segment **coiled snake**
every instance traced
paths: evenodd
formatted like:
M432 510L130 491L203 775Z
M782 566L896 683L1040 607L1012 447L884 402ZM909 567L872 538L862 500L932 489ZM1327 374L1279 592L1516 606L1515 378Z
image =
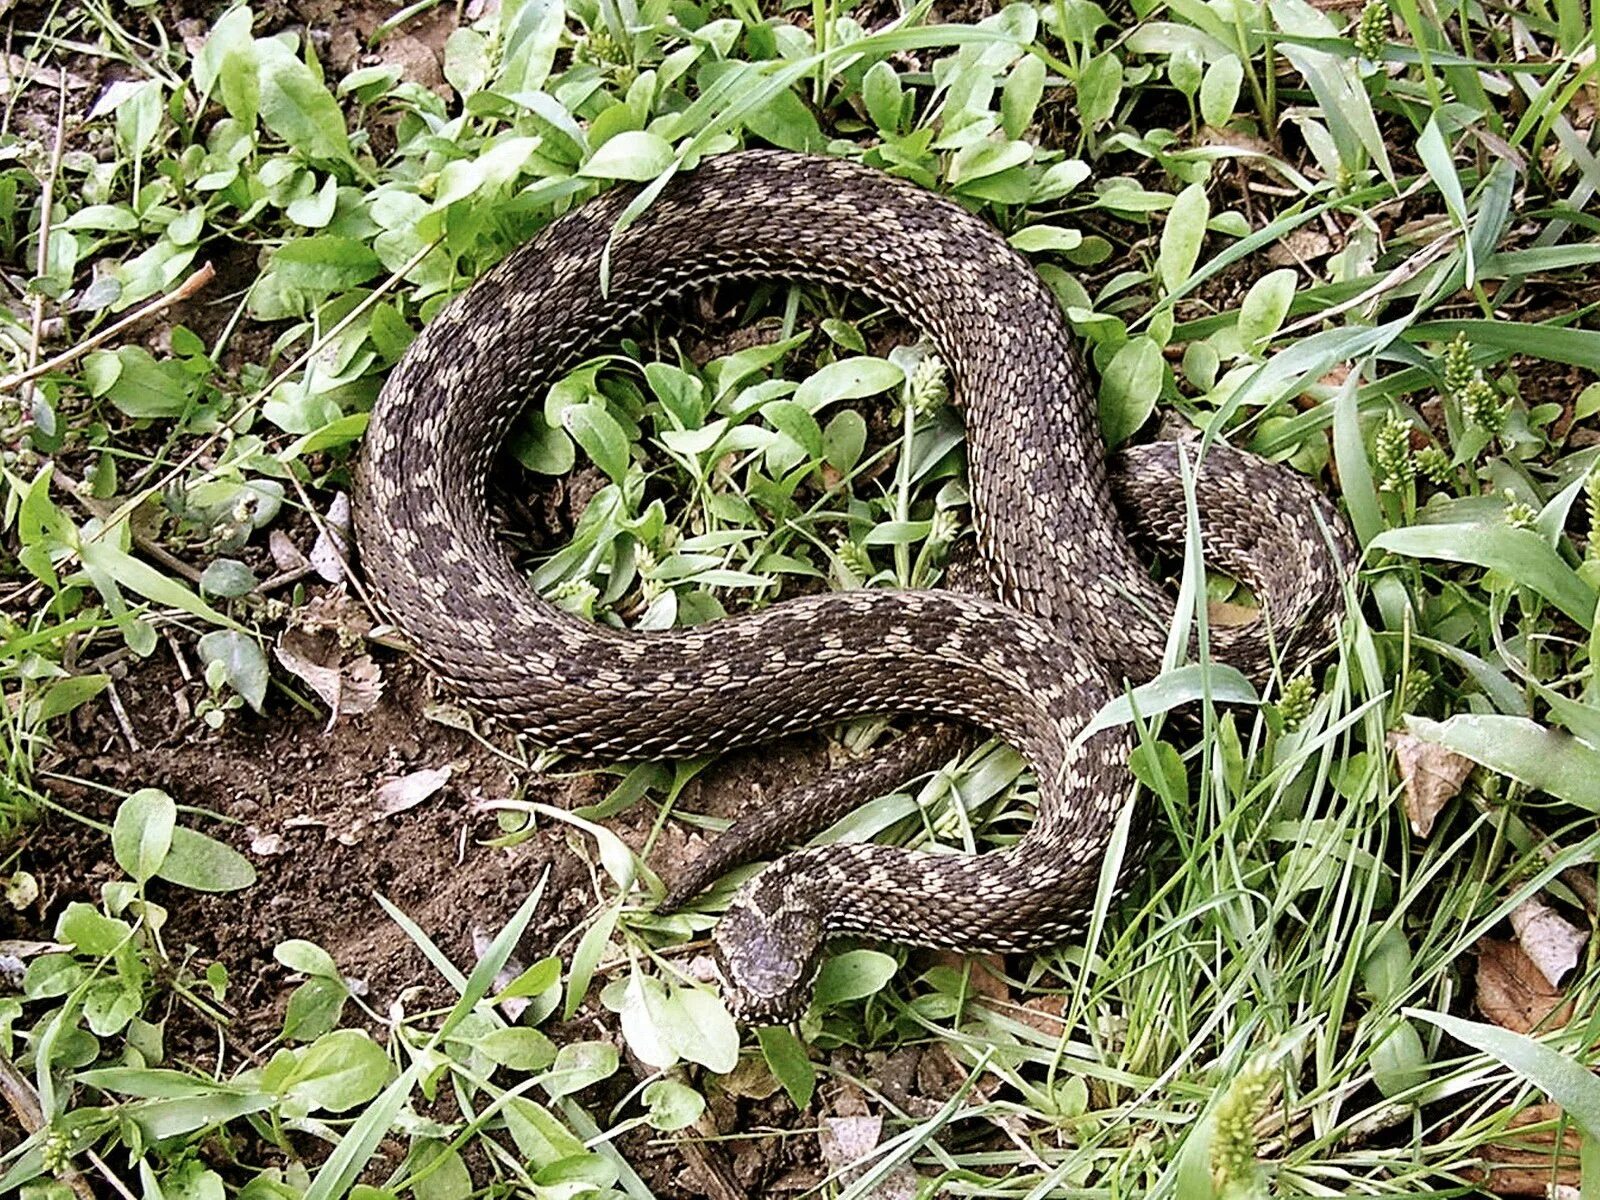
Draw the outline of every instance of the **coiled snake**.
M844 932L967 951L1020 951L1057 942L1082 914L1127 787L1128 733L1119 727L1076 737L1125 677L1139 683L1160 671L1174 603L1134 550L1115 504L1091 386L1055 296L997 232L958 205L891 176L840 160L756 150L715 159L676 177L611 245L609 287L601 288L600 256L633 190L612 191L560 218L454 299L412 344L378 396L358 466L356 525L364 569L377 599L436 674L477 706L551 748L607 760L703 755L864 714L914 713L972 723L1005 738L1025 755L1039 779L1038 817L1014 846L978 855L920 853L873 843L808 848L781 856L738 892L715 934L734 1009L747 1021L786 1019L804 1004L825 937ZM537 597L492 535L486 493L488 468L520 407L607 336L670 296L735 275L817 280L866 292L920 326L948 367L965 419L975 526L996 597L942 591L858 591L801 597L705 626L644 634L594 626ZM1260 676L1288 640L1324 636L1341 591L1344 526L1327 499L1297 474L1219 445L1207 452L1197 482L1207 558L1252 582L1271 622L1211 631L1213 656ZM1180 545L1185 513L1176 443L1124 451L1116 465L1116 497L1141 532Z

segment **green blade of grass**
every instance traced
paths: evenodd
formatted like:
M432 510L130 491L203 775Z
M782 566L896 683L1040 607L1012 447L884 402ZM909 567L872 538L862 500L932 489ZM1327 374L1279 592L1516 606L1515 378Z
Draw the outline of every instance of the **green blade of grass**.
M1496 1026L1420 1009L1406 1009L1405 1015L1432 1023L1462 1042L1494 1058L1551 1097L1591 1140L1600 1138L1600 1079L1575 1055L1557 1050L1531 1037Z
M1586 628L1591 627L1596 615L1597 593L1535 531L1504 525L1424 525L1389 530L1375 537L1368 548L1414 558L1441 560L1474 565L1503 572L1518 583L1540 594Z
M1420 739L1446 747L1495 772L1600 814L1600 752L1572 735L1547 728L1527 718L1496 714L1460 713L1442 722L1415 716L1406 717L1407 730Z

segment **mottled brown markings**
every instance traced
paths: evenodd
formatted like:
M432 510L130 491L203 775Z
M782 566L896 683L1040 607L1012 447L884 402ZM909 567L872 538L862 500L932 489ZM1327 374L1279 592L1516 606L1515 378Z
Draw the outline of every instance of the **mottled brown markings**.
M380 601L442 679L541 743L580 755L611 759L704 754L860 714L906 712L975 720L1018 747L1040 778L1039 819L1013 848L972 858L868 845L805 849L776 861L739 896L725 920L721 942L728 960L809 979L816 950L773 934L801 909L816 919L812 939L844 930L966 950L1025 950L1060 938L1092 894L1115 813L1126 791L1127 732L1106 730L1074 746L1074 734L1126 676L1141 681L1160 669L1172 604L1131 548L1114 507L1089 379L1053 296L1023 259L975 215L906 183L842 161L759 151L717 159L675 179L612 247L610 291L598 288L600 250L632 192L615 191L560 219L450 303L393 370L374 409L358 473L357 530L366 572ZM639 313L706 281L749 276L802 278L860 289L920 324L952 371L953 394L966 416L975 527L1000 599L953 592L858 592L796 599L701 630L634 634L588 624L535 596L491 537L484 492L487 469L520 405ZM1280 633L1320 638L1337 606L1342 566L1321 537L1316 511L1348 560L1348 536L1328 501L1292 472L1217 446L1198 475L1209 556L1255 582ZM1168 444L1123 452L1118 491L1144 533L1181 541L1184 519L1177 446ZM1268 671L1270 642L1261 627L1213 630L1212 653L1258 676ZM734 996L753 1017L780 1016L802 998L794 993Z

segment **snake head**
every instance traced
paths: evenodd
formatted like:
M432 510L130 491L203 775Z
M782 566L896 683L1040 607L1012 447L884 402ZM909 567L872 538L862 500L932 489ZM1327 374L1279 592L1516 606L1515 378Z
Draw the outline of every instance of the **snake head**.
M716 952L727 986L725 995L736 1019L747 1024L780 1024L796 1020L805 1010L820 966L822 946L826 935L822 912L804 896L792 880L778 878L771 867L740 889L713 933Z

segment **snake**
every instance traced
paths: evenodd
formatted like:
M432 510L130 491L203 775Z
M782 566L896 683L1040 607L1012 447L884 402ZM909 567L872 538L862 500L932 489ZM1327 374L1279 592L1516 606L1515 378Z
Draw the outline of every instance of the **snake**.
M936 719L982 730L1019 750L1038 781L1033 819L1009 845L977 853L918 850L871 842L803 846L775 858L737 889L712 936L729 1008L744 1023L791 1021L806 1006L829 940L844 935L967 952L1028 952L1061 943L1090 911L1131 785L1129 724L1094 720L1108 702L1195 647L1172 644L1177 597L1151 568L1144 542L1183 551L1191 507L1199 513L1205 559L1246 581L1261 604L1257 621L1209 629L1208 655L1262 680L1334 630L1350 566L1350 535L1335 504L1308 476L1216 441L1204 449L1179 437L1107 453L1085 355L1050 285L989 221L920 184L844 158L756 148L711 157L650 186L615 186L575 202L442 307L391 369L374 403L355 466L354 524L362 569L376 604L441 683L485 715L540 746L598 763L711 755L866 715ZM493 529L488 478L516 417L567 371L674 298L729 279L834 284L888 308L917 328L944 365L965 429L972 521L986 585L975 590L866 588L797 596L693 626L646 632L602 626L540 598Z

